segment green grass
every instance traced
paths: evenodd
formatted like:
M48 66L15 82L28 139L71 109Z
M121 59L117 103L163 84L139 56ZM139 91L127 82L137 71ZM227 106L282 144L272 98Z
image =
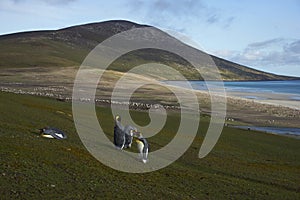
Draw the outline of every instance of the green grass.
M75 48L69 44L53 40L46 37L39 37L35 38L25 39L19 38L3 40L0 40L0 68L9 68L32 67L52 67L79 66L85 57L88 53L88 50L85 49Z
M299 183L300 177L300 141L295 139L256 132L225 128L216 146L210 154L202 160L197 157L209 119L205 116L201 122L199 132L192 145L181 158L166 168L154 172L143 174L129 174L113 170L94 159L83 146L76 132L71 115L71 104L57 101L53 99L6 93L0 93L0 167L0 199L140 199L300 199L300 193ZM159 148L172 139L172 134L176 128L170 125L179 121L178 114L172 114L169 118L163 133L149 139L150 144L155 149ZM40 137L36 130L46 125L55 126L65 131L68 136L68 140L53 140ZM108 136L112 137L113 122L110 109L99 107L97 110L104 130ZM145 112L130 112L139 125L148 120Z

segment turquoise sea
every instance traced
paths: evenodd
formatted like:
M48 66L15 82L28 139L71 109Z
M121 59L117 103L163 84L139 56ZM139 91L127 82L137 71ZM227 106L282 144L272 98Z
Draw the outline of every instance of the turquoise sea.
M237 81L223 82L225 91L228 92L240 92L247 93L250 95L244 96L245 98L254 99L258 98L255 93L263 93L265 94L270 93L285 94L289 94L291 100L300 101L300 80L292 80L290 81ZM208 81L210 82L200 81L189 81L189 82L193 89L198 90L208 90L207 87L207 83L208 83L214 87L214 83L218 88L220 82ZM166 84L183 87L185 85L183 81L165 81Z

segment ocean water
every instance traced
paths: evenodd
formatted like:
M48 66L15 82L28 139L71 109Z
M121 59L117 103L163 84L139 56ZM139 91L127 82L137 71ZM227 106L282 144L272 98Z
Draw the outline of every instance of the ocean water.
M228 92L245 92L250 94L244 98L254 99L258 97L254 93L270 93L287 94L291 94L291 100L300 101L300 80L293 80L291 81L237 81L223 82L225 91ZM210 82L200 81L189 81L193 89L198 90L208 90L207 83L209 84L217 90L220 86L220 82L208 81ZM185 87L184 81L165 81L166 84L183 87Z
M282 135L291 135L298 136L299 139L300 133L300 128L296 128L278 127L267 127L249 126L233 126L233 127L242 129L249 130L247 129L263 132L270 133Z
M291 81L248 81L242 82L238 81L232 82L223 82L225 91L231 94L237 92L235 94L242 93L244 98L253 99L264 99L268 98L268 93L277 94L285 94L290 100L295 101L300 101L300 80L295 80ZM275 127L242 126L231 126L233 127L243 129L249 129L269 133L277 134L296 137L298 139L300 139L300 128ZM196 90L208 90L207 85L205 81L189 81L192 88ZM165 81L166 84L182 87L187 87L184 81ZM209 81L210 87L213 87L216 92L220 86L220 82L212 82L214 81L210 82ZM259 93L263 94L265 95L259 95Z

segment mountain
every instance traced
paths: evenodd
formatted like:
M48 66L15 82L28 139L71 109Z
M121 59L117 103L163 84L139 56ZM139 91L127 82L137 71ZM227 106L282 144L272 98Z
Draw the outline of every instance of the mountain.
M87 24L56 30L24 32L4 35L0 36L0 68L40 67L54 67L79 66L90 51L104 40L115 34L135 28L150 27L146 25L142 25L127 21L118 20ZM203 78L196 75L195 71L188 62L173 54L153 49L145 49L145 50L134 52L120 58L111 65L111 69L124 72L128 70L133 66L150 62L157 62L169 65L175 68L183 74L189 79L194 80L200 80ZM257 70L213 56L212 58L219 69L221 73L223 80L281 80L296 79L292 77L281 76ZM168 38L172 36L166 34ZM196 49L192 51L200 51Z
M91 50L98 44L107 38L117 33L137 27L141 27L141 25L125 21L107 21L109 22L95 23L71 27L53 31L37 31L17 33L0 36L0 68L7 67L17 67L52 66L61 66L80 65L83 60L89 52Z

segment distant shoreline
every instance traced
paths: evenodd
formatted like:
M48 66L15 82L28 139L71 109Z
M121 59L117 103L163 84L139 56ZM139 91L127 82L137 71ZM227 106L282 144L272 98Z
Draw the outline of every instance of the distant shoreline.
M232 97L241 98L247 100L252 100L261 103L269 104L273 105L289 107L290 108L300 110L300 93L299 89L285 89L282 85L281 89L277 84L271 89L269 84L268 87L260 86L260 84L257 86L253 85L252 83L258 82L259 83L264 83L261 81L251 81L251 84L251 85L243 84L249 82L241 81L234 81L234 83L241 83L241 85L237 84L231 85L224 85L225 92L228 97ZM208 90L204 81L191 81L194 82L192 86L195 91L208 92ZM164 81L166 84L178 87L183 87L185 86L180 84L180 81L176 81L172 84L173 81ZM295 80L289 80L280 82L287 83L294 83L293 87L299 86L300 89L300 83L296 82L295 84ZM212 84L214 90L218 91L219 85L215 86ZM195 82L199 82L199 84L195 84ZM268 81L269 83L274 81ZM280 81L275 81L278 83ZM211 81L214 82L216 81Z
M201 81L216 82L262 82L266 81L270 82L275 81L273 82L286 81L295 81L300 80L300 77L294 77L286 76L290 79L265 79L249 80L205 80L201 79L203 80L191 79L187 79L187 81L193 82L197 81ZM167 81L171 81L169 82L175 81L173 82L177 81L181 81L179 80L165 80Z

